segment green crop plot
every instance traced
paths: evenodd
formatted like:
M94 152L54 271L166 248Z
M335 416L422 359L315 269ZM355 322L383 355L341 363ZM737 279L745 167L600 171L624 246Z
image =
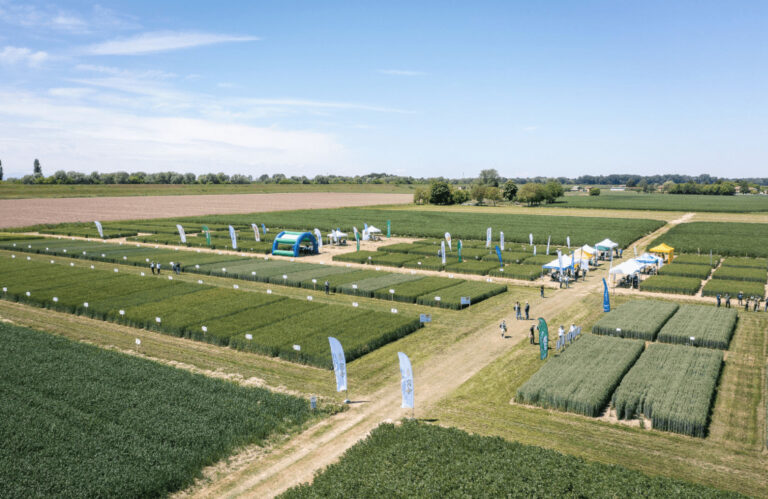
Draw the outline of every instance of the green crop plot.
M768 273L765 268L740 267L728 266L722 266L714 272L712 279L719 279L739 281L750 281L764 284L768 278Z
M768 259L764 258L756 258L734 257L729 257L724 259L723 263L723 267L733 267L756 268L765 270L768 269Z
M721 255L713 254L711 258L709 255L681 254L675 256L673 264L674 263L698 265L708 265L712 267L716 267L721 259Z
M133 274L91 269L80 263L73 267L55 259L51 265L48 257L12 258L5 254L0 257L0 285L4 289L1 296L5 299L118 322L224 346L229 345L320 367L330 367L327 340L329 327L341 331L337 338L346 337L347 361L354 360L356 352L365 353L416 330L420 327L418 318L386 313L375 313L337 305L316 304L308 301L276 297L268 294L222 289L149 275L143 277ZM294 350L293 345L302 345L301 351ZM400 274L388 276L414 277Z
M711 271L711 267L707 265L676 263L665 265L659 270L659 275L666 276L673 276L697 278L697 279L702 280L706 279L709 275Z
M659 476L650 476L622 467L589 461L550 450L492 437L473 435L460 430L406 420L400 425L385 423L373 430L369 436L349 449L339 461L317 474L311 484L304 484L289 490L280 497L286 499L329 497L572 497L728 497L733 495L702 486Z
M679 309L672 318L668 320L658 335L658 341L668 343L689 344L691 336L695 338L694 343L698 346L727 350L736 324L738 314L735 310L698 305L680 305Z
M632 418L640 414L650 419L654 429L665 430L697 437L706 437L710 411L723 359L723 352L716 350L659 344L651 344L621 382L612 399L612 406L615 407L619 418Z
M523 404L531 404L594 417L599 416L607 405L615 388L643 351L644 342L591 335L584 335L562 353L549 359L529 380L517 390L516 401Z
M272 435L295 430L311 416L307 400L258 388L248 388L180 370L147 360L110 351L25 328L0 323L0 386L2 390L0 428L4 443L0 448L0 479L4 497L150 497L163 496L191 485L203 469L249 444L263 444Z
M756 212L768 212L768 199L764 196L755 195L739 196L728 196L681 194L652 194L629 191L623 192L608 192L604 190L599 196L569 195L548 206L564 208L635 210L702 212L724 212L733 213Z
M691 295L695 295L701 287L701 279L696 278L672 276L660 275L655 275L643 280L638 287L642 291Z
M565 245L569 235L573 245L592 244L609 237L623 247L662 226L663 222L657 220L533 215L517 215L489 213L434 212L436 211L341 208L261 213L257 217L271 227L302 229L340 227L346 231L355 226L360 226L364 220L378 227L386 227L387 220L391 221L393 234L408 236L442 238L445 231L450 231L454 240L485 240L486 227L493 227L494 240L498 240L498 232L503 231L508 242L528 243L529 232L534 235L534 244L545 246L549 235L553 245ZM222 216L192 217L183 220L192 224L217 223L243 226L251 222L255 215L220 215Z
M468 297L472 305L482 301L507 291L507 285L474 281L459 281L456 285L440 289L433 293L427 293L417 298L416 302L423 305L435 306L457 310L468 307L461 304L461 297Z
M675 248L677 253L707 253L711 250L715 254L726 256L768 257L768 246L764 242L768 236L768 225L755 223L719 222L692 222L678 224L652 242L649 247L664 243Z
M677 303L653 300L639 300L624 303L612 311L604 315L592 328L593 333L598 334L653 341L658 333L670 317L677 311L678 307Z
M702 296L715 296L719 294L724 298L727 293L734 299L741 292L747 297L754 296L763 299L765 296L765 285L762 283L738 280L712 279L703 287L702 292Z

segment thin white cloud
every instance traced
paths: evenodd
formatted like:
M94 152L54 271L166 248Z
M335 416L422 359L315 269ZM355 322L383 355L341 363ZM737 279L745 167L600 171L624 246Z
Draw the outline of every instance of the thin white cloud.
M83 64L79 64L75 66L75 70L123 77L128 78L163 80L175 78L178 75L160 70L146 70L140 71L123 69L110 66Z
M536 131L539 127L534 125L528 125L530 126L525 126L523 127L523 131L530 132Z
M49 59L49 55L43 51L35 51L29 48L21 47L5 46L0 53L0 63L8 65L19 64L24 64L32 67L36 67L40 65L48 59Z
M135 29L139 27L135 18L121 14L99 5L94 5L89 12L83 12L77 13L63 10L53 5L47 5L41 6L9 2L0 0L0 22L27 28L47 28L61 32L66 32L74 34L82 34L119 29Z
M428 73L421 71L410 70L394 69L380 69L376 71L381 74L389 75L402 76L423 76Z
M58 98L59 90L47 97L25 92L0 90L0 147L6 165L26 164L31 150L40 157L48 157L52 169L78 170L93 169L112 171L120 169L153 171L168 170L203 172L221 170L221 165L227 165L227 172L250 174L268 169L283 168L319 173L328 166L343 163L346 155L345 149L334 136L326 133L269 126L258 126L174 115L157 116L111 110L98 106L72 102L66 98ZM18 175L10 168L6 168L8 175Z
M92 55L138 55L169 51L225 43L255 41L260 39L252 36L243 36L211 33L193 32L152 32L140 34L132 37L112 40L87 47L84 53Z

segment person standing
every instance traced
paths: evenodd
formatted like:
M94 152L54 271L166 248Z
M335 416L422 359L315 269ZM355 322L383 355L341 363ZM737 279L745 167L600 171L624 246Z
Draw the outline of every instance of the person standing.
M731 298L729 294L727 293L726 292L725 299L725 307L727 308L731 308L731 304L730 302Z
M530 305L528 301L526 301L525 310L525 320L530 320L529 312L530 310Z
M743 292L741 291L740 290L737 296L739 306L740 305L742 305L743 297Z
M568 289L569 287L569 277L566 273L565 278L565 288Z
M767 297L764 303L764 312L768 312L768 299Z
M324 283L325 293L327 296L329 293L330 287L329 282L327 279Z
M154 276L155 272L155 265L154 261L150 263L151 274L152 273Z
M532 324L529 330L529 340L531 345L534 345L535 343L535 336L534 336L536 325L534 324Z
M748 297L745 301L744 299L744 309L745 311L749 311L749 300Z
M755 297L753 309L754 312L758 312L759 310L760 297L758 296L759 297Z
M716 296L717 307L718 309L721 305L721 295L719 292Z
M522 319L521 306L519 302L516 302L514 309L516 314L516 318L517 320L521 320Z
M558 335L559 343L564 346L565 343L564 342L565 331L563 326L561 325L560 324L558 331Z
M544 287L542 284L540 287L540 297L543 298L544 298Z
M157 274L159 275L161 272L161 264L158 262L156 265Z
M505 320L502 320L499 326L501 331L501 338L504 339L506 334L507 328Z

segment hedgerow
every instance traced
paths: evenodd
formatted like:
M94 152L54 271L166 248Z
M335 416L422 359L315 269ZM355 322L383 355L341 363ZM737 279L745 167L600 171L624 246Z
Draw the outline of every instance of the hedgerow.
M524 384L517 390L515 402L567 411L594 417L599 416L607 405L613 392L622 378L642 353L644 345L641 341L628 340L590 335L584 335L559 355L551 358Z
M653 341L661 328L679 307L677 303L654 300L638 300L624 303L602 317L592 328L593 333L598 334Z
M696 437L705 437L709 421L709 415L723 359L722 351L700 348L687 348L682 346L659 344L650 345L637 362L624 378L612 398L612 404L616 409L619 418L633 418L639 413L651 419L654 429L676 432Z

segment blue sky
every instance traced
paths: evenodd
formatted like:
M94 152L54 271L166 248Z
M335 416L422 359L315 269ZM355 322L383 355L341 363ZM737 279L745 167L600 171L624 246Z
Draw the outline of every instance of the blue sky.
M260 1L238 2L19 2L0 0L0 155L7 177L29 173L34 158L39 158L47 175L58 169L85 171L176 171L303 175L356 174L378 171L417 176L475 176L483 168L496 168L503 176L573 176L606 173L707 173L720 176L768 176L768 28L768 2L605 1L531 2L406 2Z

